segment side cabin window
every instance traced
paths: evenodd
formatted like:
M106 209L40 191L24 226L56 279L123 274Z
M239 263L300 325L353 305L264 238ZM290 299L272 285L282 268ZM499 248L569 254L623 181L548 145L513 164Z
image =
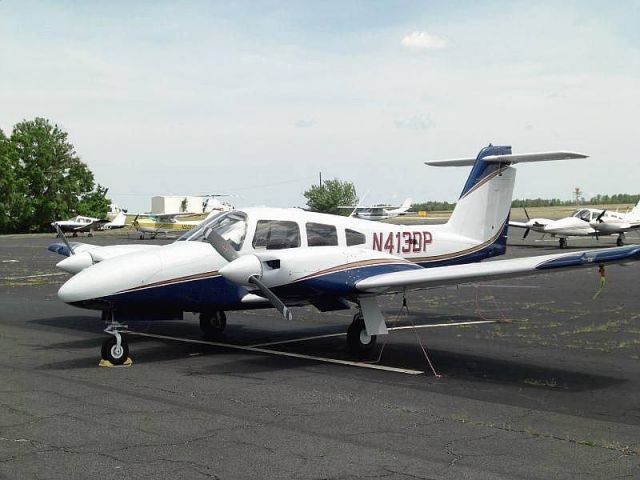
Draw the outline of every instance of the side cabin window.
M252 245L255 248L265 248L268 250L283 249L299 247L301 245L300 238L300 231L297 223L290 221L266 220L258 220Z
M347 246L352 246L364 244L366 243L366 236L359 232L349 229L345 229L345 234L346 238Z
M306 223L306 230L309 247L318 246L337 246L338 244L337 231L335 226L331 225L316 223Z

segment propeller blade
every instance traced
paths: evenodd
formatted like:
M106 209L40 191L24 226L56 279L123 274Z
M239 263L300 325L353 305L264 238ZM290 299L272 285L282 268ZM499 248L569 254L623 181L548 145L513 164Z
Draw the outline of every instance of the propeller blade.
M257 287L262 293L282 315L285 319L290 321L294 318L290 310L269 288L260 280L256 276L252 276L249 278L249 282Z
M68 241L66 237L57 223L53 224L56 230L57 234L57 235L63 242L68 249L70 253L70 256L75 254L75 253L72 247Z
M130 225L130 229L131 229L135 228L137 232L139 229L139 225L138 220L139 214L136 214L135 218L134 219Z
M526 207L523 207L523 209L528 220L530 220L530 217L527 211Z
M227 240L226 240L219 234L215 230L211 229L205 234L205 238L210 245L226 260L229 262L231 262L239 257L238 253L236 251Z
M523 239L526 239L530 231L530 228L526 228L525 233L524 231Z
M603 222L602 218L605 214L608 211L605 209L597 216L596 221L596 222L601 223Z

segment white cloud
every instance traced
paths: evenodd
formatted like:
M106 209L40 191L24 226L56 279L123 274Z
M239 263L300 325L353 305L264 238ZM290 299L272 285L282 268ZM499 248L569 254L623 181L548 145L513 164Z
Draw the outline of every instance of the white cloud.
M433 126L433 122L428 115L422 115L418 116L414 116L409 118L398 120L394 122L397 128L406 129L419 130L423 130Z
M446 47L447 43L444 39L426 32L420 32L416 31L408 35L407 35L401 40L401 44L408 49L418 50L441 49Z
M317 122L313 119L301 119L297 121L296 121L294 125L298 128L309 128L313 127L316 123Z

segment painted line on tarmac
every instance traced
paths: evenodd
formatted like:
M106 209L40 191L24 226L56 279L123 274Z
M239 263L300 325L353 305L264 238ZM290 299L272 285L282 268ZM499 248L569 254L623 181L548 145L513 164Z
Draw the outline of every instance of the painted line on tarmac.
M393 331L411 329L432 328L441 327L462 326L480 324L498 323L498 320L483 320L481 321L474 321L449 323L414 325L395 327L389 327L388 330ZM336 333L323 335L304 337L287 340L251 345L252 348L259 348L299 342L336 337L346 336L346 332Z
M34 278L47 277L53 276L68 275L66 272L55 272L57 273L40 274L24 276L12 277L0 277L0 281L18 280Z
M206 345L243 351L295 358L306 360L371 369L411 375L417 375L424 374L424 371L392 367L380 365L328 358L289 352L284 352L250 346L246 346L217 342L168 336L164 335L130 331L131 330L123 330L122 333L163 340L168 340Z

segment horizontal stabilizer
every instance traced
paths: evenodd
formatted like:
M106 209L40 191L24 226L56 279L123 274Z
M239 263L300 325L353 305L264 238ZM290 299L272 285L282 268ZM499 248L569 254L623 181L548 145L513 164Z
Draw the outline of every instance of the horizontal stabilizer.
M490 155L482 158L482 160L488 163L501 163L506 165L510 164L534 162L563 160L574 159L588 158L588 155L575 152L563 151L545 152L517 154ZM476 162L476 158L458 158L460 159L437 160L424 162L426 165L435 166L471 166Z

